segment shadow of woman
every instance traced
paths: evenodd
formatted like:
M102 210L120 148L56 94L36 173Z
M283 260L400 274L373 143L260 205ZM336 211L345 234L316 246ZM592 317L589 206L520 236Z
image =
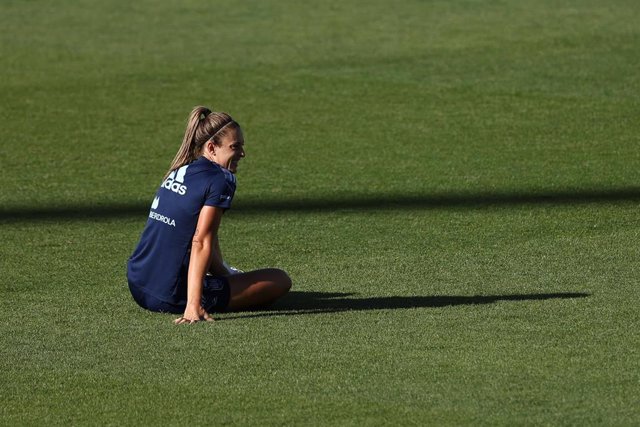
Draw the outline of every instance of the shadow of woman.
M235 313L221 317L220 320L261 317L313 314L332 313L348 311L380 310L422 308L433 308L449 306L490 304L502 301L510 301L514 302L523 301L558 299L584 298L592 295L587 293L546 293L524 294L457 296L446 295L436 296L400 296L356 298L354 293L337 293L293 291L272 306L251 312Z

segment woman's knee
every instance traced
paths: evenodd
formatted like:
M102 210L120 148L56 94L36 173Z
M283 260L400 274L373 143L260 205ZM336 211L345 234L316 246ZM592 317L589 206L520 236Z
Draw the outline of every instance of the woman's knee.
M268 269L255 270L250 272L228 277L229 282L231 299L229 305L229 310L241 310L266 306L284 295L289 291L292 285L292 281L286 272L279 269L272 268Z
M286 293L291 289L292 285L292 281L289 275L283 270L275 268L271 268L267 270L271 281L279 287L282 291Z

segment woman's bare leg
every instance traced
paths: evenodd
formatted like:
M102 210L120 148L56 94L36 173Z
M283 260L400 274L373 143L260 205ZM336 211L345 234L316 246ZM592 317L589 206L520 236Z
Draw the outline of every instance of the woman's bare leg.
M230 288L230 300L228 308L231 311L245 310L264 306L276 300L288 292L292 284L288 274L282 270L269 268L233 275L227 277Z

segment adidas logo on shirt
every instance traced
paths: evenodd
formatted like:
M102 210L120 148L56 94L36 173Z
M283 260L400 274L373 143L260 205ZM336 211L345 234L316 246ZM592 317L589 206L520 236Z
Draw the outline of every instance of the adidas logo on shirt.
M167 178L162 184L161 186L176 193L180 195L185 195L187 191L187 186L183 184L186 171L189 165L185 165L175 171L172 171Z

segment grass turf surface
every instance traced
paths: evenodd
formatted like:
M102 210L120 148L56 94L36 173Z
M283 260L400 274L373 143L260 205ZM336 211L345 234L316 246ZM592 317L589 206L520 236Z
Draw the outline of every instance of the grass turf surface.
M2 105L0 295L7 311L0 325L0 424L115 424L207 422L237 424L636 424L640 421L637 302L639 125L640 7L633 1L491 2L325 2L313 6L287 2L202 3L76 1L66 4L8 1L1 4ZM241 164L238 194L220 232L226 259L243 269L282 266L294 277L294 291L269 311L220 315L217 323L175 328L171 317L138 310L125 289L124 266L140 234L156 186L179 144L186 114L197 103L228 111L244 125L248 156Z

